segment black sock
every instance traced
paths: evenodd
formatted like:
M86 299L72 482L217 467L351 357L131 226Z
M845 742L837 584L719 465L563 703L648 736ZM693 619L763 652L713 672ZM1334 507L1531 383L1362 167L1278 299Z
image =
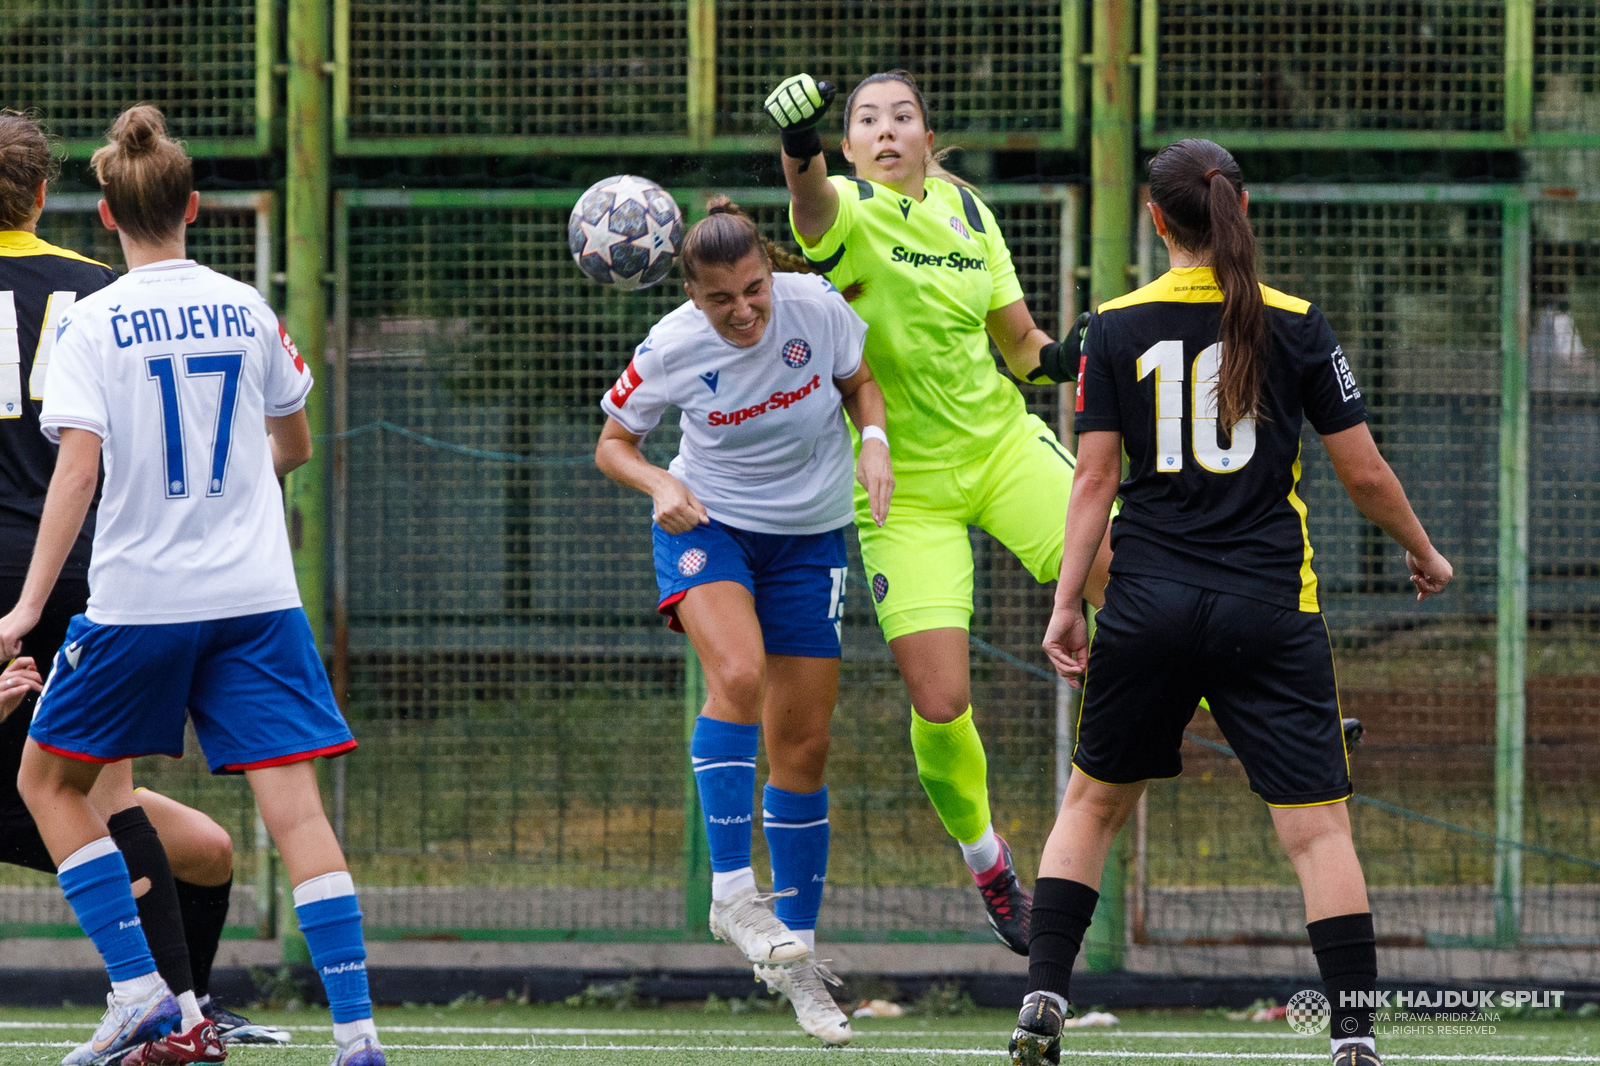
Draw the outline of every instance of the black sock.
M135 806L113 814L108 823L113 840L123 855L132 883L147 877L151 887L136 900L143 932L158 971L174 995L193 990L193 984L183 924L169 863L156 831L141 807Z
M198 886L179 879L175 881L196 995L201 999L209 994L209 979L229 909L232 878L219 886Z
M1041 877L1035 882L1029 945L1028 991L1049 991L1067 999L1071 972L1099 898L1099 893L1085 884L1068 879Z
M1330 1035L1335 1042L1375 1036L1375 1012L1369 995L1374 992L1377 978L1377 960L1374 923L1370 911L1332 917L1308 923L1307 928L1332 1012ZM1348 997L1348 1004L1342 1005L1342 997Z

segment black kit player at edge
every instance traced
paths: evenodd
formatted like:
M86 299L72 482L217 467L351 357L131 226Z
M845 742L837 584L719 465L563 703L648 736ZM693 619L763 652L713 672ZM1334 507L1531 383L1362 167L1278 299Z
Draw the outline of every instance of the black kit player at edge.
M1171 254L1173 269L1135 292L1101 303L1084 340L1077 398L1078 465L1068 512L1062 568L1043 648L1062 675L1083 678L1084 692L1071 778L1039 867L1029 951L1029 987L1009 1048L1014 1066L1057 1064L1072 967L1093 917L1106 855L1149 780L1180 774L1182 736L1202 697L1271 815L1304 890L1310 940L1330 1006L1330 1049L1336 1066L1378 1066L1373 1011L1355 1006L1377 979L1376 936L1347 811L1351 785L1328 630L1322 617L1305 504L1299 495L1302 428L1311 423L1353 503L1403 547L1419 601L1446 588L1453 569L1432 544L1366 426L1366 409L1341 347L1317 307L1258 283L1247 193L1236 159L1214 142L1189 138L1166 147L1150 163L1151 218ZM1111 576L1093 640L1079 599L1116 498L1123 504L1111 527Z
M20 383L0 383L0 396L8 395L6 384L20 392L19 411L7 411L0 401L0 545L0 597L6 610L19 599L55 462L56 448L40 431L34 364L52 294L71 293L77 299L103 288L118 277L110 267L49 244L26 230L0 231L0 292L9 293L15 307ZM16 788L17 774L35 697L32 693L0 726L0 861L42 869L54 870ZM88 597L88 575L95 516L93 506L35 631L25 639L23 654L34 657L41 675L47 675L70 618L84 610Z

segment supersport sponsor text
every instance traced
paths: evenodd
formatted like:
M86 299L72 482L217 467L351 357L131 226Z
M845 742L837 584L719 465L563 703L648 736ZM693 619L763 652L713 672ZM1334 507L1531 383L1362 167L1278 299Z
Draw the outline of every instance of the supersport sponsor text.
M736 426L770 411L786 409L814 392L821 387L820 375L813 375L812 379L796 390L776 390L763 402L730 412L712 411L707 418L707 424L714 427Z

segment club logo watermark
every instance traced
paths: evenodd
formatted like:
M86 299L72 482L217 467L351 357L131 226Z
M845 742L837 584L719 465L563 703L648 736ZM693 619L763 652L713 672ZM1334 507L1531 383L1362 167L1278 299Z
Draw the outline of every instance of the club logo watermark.
M1323 993L1313 990L1301 990L1290 997L1285 1010L1285 1018L1292 1029L1303 1035L1314 1035L1324 1032L1329 1026L1331 1018L1331 1004Z
M1376 1036L1453 1036L1494 1035L1504 1016L1520 1016L1532 1011L1561 1011L1566 993L1561 990L1520 990L1468 989L1412 990L1339 993L1341 1016L1335 1024L1331 1003L1323 993L1308 989L1293 994L1284 1010L1284 1018L1296 1033L1314 1036L1330 1029L1332 1038L1363 1036L1364 1022L1370 1019Z

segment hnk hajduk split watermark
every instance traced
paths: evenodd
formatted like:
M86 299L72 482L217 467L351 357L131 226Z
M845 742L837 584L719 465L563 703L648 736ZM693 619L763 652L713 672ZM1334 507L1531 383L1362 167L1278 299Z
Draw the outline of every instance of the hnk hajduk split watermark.
M1541 1009L1561 1009L1565 992L1561 990L1512 990L1472 989L1456 990L1381 991L1369 993L1341 993L1341 1008L1371 1011L1377 1035L1438 1036L1493 1035L1502 1012ZM1285 1020L1297 1032L1307 1035L1321 1034L1329 1028L1332 1017L1331 1003L1322 992L1304 989L1290 998L1285 1010ZM1348 1016L1341 1021L1352 1035L1361 1029L1359 1019Z

